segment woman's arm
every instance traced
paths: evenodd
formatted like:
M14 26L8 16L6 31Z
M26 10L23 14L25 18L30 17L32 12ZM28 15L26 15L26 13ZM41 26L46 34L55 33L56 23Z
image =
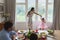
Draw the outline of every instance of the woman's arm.
M37 13L35 11L34 14L39 15L41 17L43 16Z

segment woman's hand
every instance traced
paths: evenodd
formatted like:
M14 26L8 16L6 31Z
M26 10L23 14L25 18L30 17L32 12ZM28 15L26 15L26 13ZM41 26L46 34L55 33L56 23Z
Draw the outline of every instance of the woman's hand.
M38 15L41 17L42 19L42 15Z
M41 17L43 16L39 14L35 12L34 11L35 14L40 16Z

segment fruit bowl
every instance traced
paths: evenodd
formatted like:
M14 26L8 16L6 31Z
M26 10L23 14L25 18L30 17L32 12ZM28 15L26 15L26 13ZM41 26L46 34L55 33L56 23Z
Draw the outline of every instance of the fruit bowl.
M46 38L47 36L48 35L44 32L43 32L40 34L41 38Z
M48 30L48 33L51 35L53 35L54 31L52 30Z
M47 38L47 34L45 32L41 32L43 33L40 33L39 38L39 40L46 40Z

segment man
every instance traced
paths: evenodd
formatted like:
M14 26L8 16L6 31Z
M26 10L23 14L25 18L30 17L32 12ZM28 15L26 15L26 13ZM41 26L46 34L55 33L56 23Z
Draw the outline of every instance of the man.
M13 23L9 21L7 22L5 22L4 27L4 28L0 33L0 40L12 40L10 37L10 36L9 32L12 31Z

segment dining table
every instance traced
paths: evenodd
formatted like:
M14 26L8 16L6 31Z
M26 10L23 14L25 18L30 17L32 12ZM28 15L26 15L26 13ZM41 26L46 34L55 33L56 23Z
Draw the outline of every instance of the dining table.
M41 32L44 32L48 35L46 40L60 40L60 34L59 36L60 30L54 30L54 35L49 35L47 31L48 30L40 30L38 31L40 35ZM29 30L23 30L24 34L25 33L29 32ZM20 32L21 30L17 31L19 32L21 33L20 36L23 36L23 33ZM21 37L20 39L16 39L19 40L23 40ZM28 38L27 40L29 40ZM18 34L18 36L19 36L19 35ZM17 38L17 37L16 36L16 38Z

